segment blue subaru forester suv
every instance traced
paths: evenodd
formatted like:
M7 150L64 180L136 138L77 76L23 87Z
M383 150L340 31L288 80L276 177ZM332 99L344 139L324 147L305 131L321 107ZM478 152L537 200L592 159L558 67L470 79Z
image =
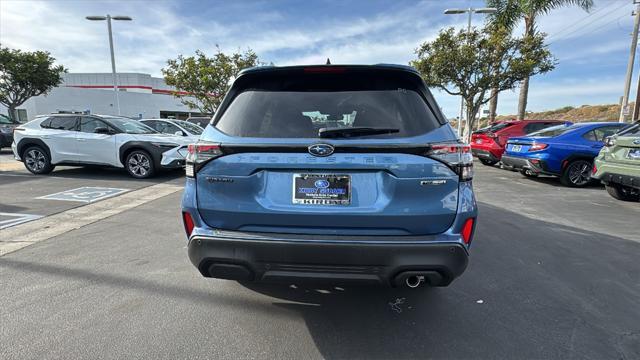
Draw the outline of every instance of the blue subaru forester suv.
M198 143L190 145L186 168L187 178L182 204L182 216L188 239L188 256L203 276L241 281L358 283L416 287L421 285L446 286L465 270L476 223L477 207L472 186L472 156L468 145L460 143L418 73L410 67L390 65L358 66L325 65L320 66L264 67L246 69L239 74Z

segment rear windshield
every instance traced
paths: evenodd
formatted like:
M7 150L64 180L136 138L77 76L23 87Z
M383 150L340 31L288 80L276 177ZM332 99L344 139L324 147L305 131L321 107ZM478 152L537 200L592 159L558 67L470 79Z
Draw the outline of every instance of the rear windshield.
M494 133L498 131L513 125L513 123L499 123L486 128L486 132L494 132Z
M527 136L548 137L553 137L558 136L581 127L580 125L573 125L569 126L562 124L564 125L559 125L550 127L540 131L534 132Z
M415 136L429 132L440 125L423 98L410 82L395 79L391 81L370 80L365 78L337 79L331 86L327 86L327 80L310 77L263 84L257 88L248 88L237 95L215 125L217 129L227 134L242 137L275 138L317 138L320 129L364 128L393 129L398 131L391 133L361 136L358 138L369 137L382 138Z
M201 135L204 130L203 128L198 125L185 121L174 121L192 134L197 135Z

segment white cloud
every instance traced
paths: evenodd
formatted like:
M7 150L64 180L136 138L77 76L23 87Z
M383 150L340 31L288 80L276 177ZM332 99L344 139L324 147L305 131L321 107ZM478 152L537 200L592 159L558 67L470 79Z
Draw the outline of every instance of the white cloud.
M20 1L0 0L0 42L5 46L27 50L47 50L73 72L107 72L111 69L105 22L85 21L85 15L110 13L116 7L119 13L132 16L134 22L114 22L114 38L118 72L143 72L158 76L167 59L174 58L179 54L192 55L197 48L211 54L218 43L224 51L251 48L259 54L262 60L280 65L324 63L328 56L335 63L405 63L414 58L414 50L421 42L433 39L441 28L447 26L466 27L466 16L446 16L441 13L445 7L483 6L484 1L425 1L402 7L397 3L389 3L386 10L366 16L359 12L337 18L329 13L305 14L305 19L293 18L289 12L280 10L269 2L241 2L218 5L219 11L214 17L199 13L171 1L88 2L84 1ZM551 46L560 63L553 76L537 76L532 79L529 108L535 110L594 102L598 103L615 102L622 91L621 79L625 72L630 18L610 22L631 10L631 5L624 7L622 2L597 1L597 8L606 7L599 13L581 22L588 14L574 7L563 8L541 18L538 27L558 40ZM517 91L501 93L499 112L514 113L517 106ZM450 117L459 112L459 99L435 92L440 104ZM224 9L238 11L243 15L230 18L226 16ZM576 77L575 68L585 69L584 79ZM483 17L475 14L474 25L482 24ZM567 35L573 23L578 31ZM598 17L619 6L606 17Z

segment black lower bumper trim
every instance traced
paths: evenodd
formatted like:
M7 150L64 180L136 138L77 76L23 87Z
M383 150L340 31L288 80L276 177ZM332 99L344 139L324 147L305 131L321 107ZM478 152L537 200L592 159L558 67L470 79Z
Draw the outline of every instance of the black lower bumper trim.
M600 176L601 181L606 184L613 183L638 189L640 189L640 177L626 175L606 173Z
M468 263L468 252L461 244L451 243L390 244L386 243L352 243L255 240L251 240L196 236L189 241L188 252L191 261L205 277L215 277L239 280L252 280L262 282L322 282L394 285L394 278L399 274L406 271L435 271L442 277L435 286L445 286L464 272ZM234 274L239 274L240 278L234 278Z

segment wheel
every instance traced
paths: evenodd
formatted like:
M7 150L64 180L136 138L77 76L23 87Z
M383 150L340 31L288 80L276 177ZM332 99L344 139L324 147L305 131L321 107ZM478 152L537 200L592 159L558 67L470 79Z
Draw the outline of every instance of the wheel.
M26 149L22 154L22 158L26 168L32 173L37 175L46 174L50 173L54 168L54 167L51 163L50 157L44 149L39 146L31 146Z
M538 176L538 174L530 170L526 169L522 169L521 171L520 169L520 173L526 177L533 178L537 178Z
M131 176L141 179L146 178L153 176L155 172L155 168L152 157L151 158L150 154L143 150L135 150L127 155L125 163L125 167Z
M478 158L482 164L488 166L492 166L496 164L498 162L491 160L482 158Z
M634 191L633 188L628 187L617 184L608 184L610 185L605 185L606 191L614 198L618 200L627 201L640 201L640 191Z
M563 173L561 177L561 181L563 185L573 187L583 187L589 184L591 180L592 165L591 161L583 160L575 160L569 164Z

